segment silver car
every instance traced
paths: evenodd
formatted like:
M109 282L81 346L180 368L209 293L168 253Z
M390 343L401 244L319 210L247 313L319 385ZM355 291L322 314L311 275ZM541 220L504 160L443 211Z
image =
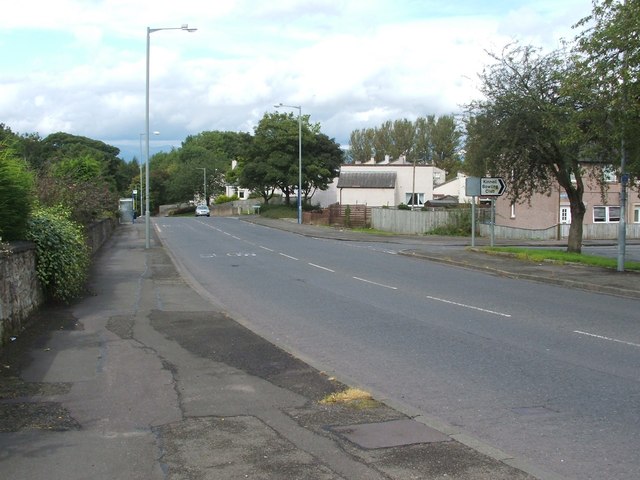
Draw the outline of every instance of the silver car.
M195 215L196 217L201 216L205 216L209 217L210 215L210 211L207 205L201 204L196 207L195 211Z

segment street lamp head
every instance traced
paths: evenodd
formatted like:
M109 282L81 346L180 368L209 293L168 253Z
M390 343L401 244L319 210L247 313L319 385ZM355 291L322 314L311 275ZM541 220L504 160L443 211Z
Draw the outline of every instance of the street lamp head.
M183 24L181 28L183 30L191 33L197 31L197 28L190 28L189 29L188 24Z

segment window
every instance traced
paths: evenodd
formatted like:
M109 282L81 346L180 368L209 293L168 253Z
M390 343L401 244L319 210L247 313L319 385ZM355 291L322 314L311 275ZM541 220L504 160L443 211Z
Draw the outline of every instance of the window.
M633 207L633 222L636 223L640 223L640 204L635 204Z
M593 219L594 223L616 223L620 221L620 206L594 206L593 209Z
M571 214L570 207L566 206L561 206L560 209L560 223L563 224L570 224L571 222Z
M407 193L405 194L405 198L406 204L411 206L415 205L416 206L420 206L424 205L424 193L417 193L417 192L414 194L416 203L412 202L412 193Z

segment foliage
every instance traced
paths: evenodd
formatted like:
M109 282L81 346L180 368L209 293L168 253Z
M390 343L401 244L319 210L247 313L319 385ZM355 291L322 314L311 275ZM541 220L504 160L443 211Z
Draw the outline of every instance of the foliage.
M443 226L437 227L425 233L431 235L460 236L470 236L472 231L471 209L467 208L457 208L449 210L448 223Z
M629 161L626 167L636 177L640 176L640 34L640 1L629 1L600 0L593 2L592 14L581 20L575 27L587 27L577 36L574 52L578 57L577 66L573 80L581 82L592 92L600 98L602 107L598 115L590 118L591 130L598 139L615 158L621 158L621 146L623 142Z
M111 182L102 174L104 165L90 156L72 158L68 157L50 165L48 169L40 174L37 180L38 188L38 197L41 204L47 206L64 205L69 212L72 220L83 225L88 225L94 221L114 215L117 209L118 201L118 194L111 189Z
M260 215L266 218L292 218L297 219L297 207L292 205L275 205L264 203L266 204L261 205L260 211Z
M582 244L582 223L586 208L583 202L584 172L580 162L585 159L587 141L580 122L579 92L570 92L565 83L573 69L573 64L562 50L543 56L535 48L510 45L505 48L500 56L492 55L495 63L487 67L480 76L484 100L473 102L469 107L470 118L467 123L466 167L468 172L480 176L488 175L504 177L509 184L508 195L510 200L529 199L536 193L546 193L556 181L566 192L570 203L572 218L568 242L568 250L580 252Z
M18 158L12 149L0 143L0 240L15 240L24 239L28 220L32 207L34 191L33 176L27 167L26 162Z
M239 197L235 194L231 196L224 195L220 195L215 198L215 204L221 204L235 201L239 199Z
M302 141L302 181L301 192L307 199L317 189L325 190L337 175L342 159L342 151L336 142L320 132L320 125L310 124L308 115L302 116L300 126L297 117L292 113L266 113L255 129L252 148L249 156L241 161L237 177L239 185L260 193L266 204L272 198L276 189L281 189L285 198L285 203L289 204L291 197L297 190L299 179L299 142ZM303 136L300 140L299 133L300 128Z
M426 117L420 117L414 122L404 119L384 122L379 127L353 131L350 136L350 153L352 160L363 163L368 161L373 157L378 163L383 161L387 155L393 160L403 156L410 162L433 164L447 172L447 178L455 177L461 166L461 143L462 133L453 115L448 115L437 117L431 115Z
M411 206L407 205L403 203L402 203L397 206L398 211L399 210L412 210Z
M82 294L87 277L90 260L90 256L85 237L83 227L71 220L71 212L62 206L41 208L35 211L29 222L27 238L36 244L37 260L36 270L40 281L49 299L60 302L68 303Z
M546 262L550 261L563 264L566 263L577 263L604 268L617 269L617 259L579 253L568 252L546 248L542 249L530 249L522 247L483 247L482 250L488 253L504 253L511 254L520 259L533 262ZM632 271L640 271L640 262L625 262L625 270Z

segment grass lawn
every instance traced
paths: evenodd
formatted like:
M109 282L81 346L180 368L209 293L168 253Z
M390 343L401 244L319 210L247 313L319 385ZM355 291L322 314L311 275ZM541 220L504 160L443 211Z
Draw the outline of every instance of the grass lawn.
M570 253L562 250L546 249L533 249L521 247L484 247L480 250L490 253L509 253L520 259L535 262L540 262L549 261L559 263L578 263L593 266L615 269L617 268L617 259L585 254ZM630 261L625 263L625 270L634 271L640 271L640 262L634 262Z

